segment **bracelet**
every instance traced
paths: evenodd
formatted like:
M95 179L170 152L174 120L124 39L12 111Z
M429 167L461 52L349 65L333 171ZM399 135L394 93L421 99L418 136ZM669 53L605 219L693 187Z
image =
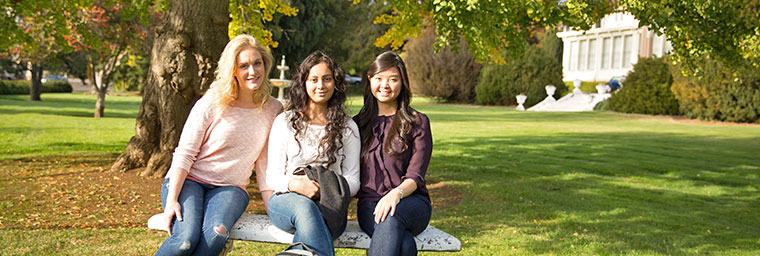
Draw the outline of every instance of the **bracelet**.
M403 198L404 197L404 193L403 189L399 188L401 187L398 187L394 188L394 190L398 190L400 194L400 198Z

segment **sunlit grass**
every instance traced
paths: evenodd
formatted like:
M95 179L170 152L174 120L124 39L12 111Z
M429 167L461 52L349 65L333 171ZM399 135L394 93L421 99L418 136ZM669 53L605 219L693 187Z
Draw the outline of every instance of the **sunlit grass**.
M463 200L457 205L434 213L431 224L459 238L463 244L461 255L760 255L760 157L760 125L710 124L690 121L686 122L667 117L621 114L609 112L557 113L521 112L502 107L439 104L427 99L418 97L413 100L414 107L430 117L434 141L434 152L428 174L429 182L441 182L461 192ZM0 96L0 134L4 139L0 144L0 158L14 158L53 154L121 152L134 131L134 121L140 102L139 97L109 97L105 116L113 104L113 118L91 119L94 95L45 95L41 103L30 103L23 97ZM74 254L144 255L156 250L166 234L143 229L87 230L21 230L0 229L0 254ZM284 245L237 241L231 255L272 255ZM356 115L361 105L361 97L353 96L348 98L350 112ZM338 255L365 255L362 250L338 250ZM425 252L421 255L446 255L451 253Z

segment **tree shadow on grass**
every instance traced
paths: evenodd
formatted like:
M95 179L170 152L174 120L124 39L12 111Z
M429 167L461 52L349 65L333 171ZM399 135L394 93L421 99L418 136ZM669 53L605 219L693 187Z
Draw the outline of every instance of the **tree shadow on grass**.
M760 233L756 228L760 223L758 199L760 162L755 155L760 149L759 139L727 139L671 134L636 132L632 133L572 133L555 136L498 136L437 141L430 171L443 179L459 184L458 189L466 191L465 199L455 210L434 214L434 219L451 227L450 234L476 238L468 246L479 246L477 236L486 239L484 232L493 229L514 230L515 234L503 234L504 239L515 238L512 244L532 254L567 252L569 247L586 248L587 252L612 255L634 253L675 255L711 252L729 253L733 250L756 252L760 247L757 243Z

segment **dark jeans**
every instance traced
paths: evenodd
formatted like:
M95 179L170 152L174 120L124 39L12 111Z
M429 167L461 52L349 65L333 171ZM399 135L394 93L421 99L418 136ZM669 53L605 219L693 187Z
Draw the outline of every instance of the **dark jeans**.
M236 186L216 186L199 183L186 178L177 200L181 206L183 220L179 221L174 217L171 224L172 235L166 239L155 255L217 255L223 250L232 227L247 207L249 200L247 192ZM165 179L161 192L162 204L166 205L169 179ZM227 231L224 235L217 233L213 228L223 225Z
M368 250L368 255L373 256L396 255L416 255L417 251L416 243L414 237L423 231L427 227L430 220L432 211L431 204L427 197L420 194L414 194L402 199L396 207L395 212L393 216L388 216L385 221L378 224L374 223L374 217L373 213L378 201L366 201L358 205L357 214L359 224L362 230L371 237L370 246Z

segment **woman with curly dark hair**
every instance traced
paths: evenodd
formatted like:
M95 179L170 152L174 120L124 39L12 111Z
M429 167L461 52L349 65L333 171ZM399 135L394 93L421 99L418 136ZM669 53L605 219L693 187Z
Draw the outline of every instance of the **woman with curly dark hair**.
M314 249L318 255L334 255L333 241L344 230L329 230L318 205L314 202L320 195L321 190L329 189L306 176L293 173L302 166L321 166L342 176L346 181L352 198L359 188L359 164L360 144L358 128L345 112L346 86L343 79L343 71L332 58L322 52L318 51L311 54L301 63L294 76L292 85L288 93L289 101L286 111L275 118L269 138L267 184L276 192L269 200L268 214L271 221L278 228L294 234L293 243L301 242ZM341 229L345 228L345 218Z
M365 83L364 104L361 110L354 118L360 129L362 142L361 157L361 183L358 198L357 216L359 225L372 239L367 253L371 256L382 255L416 255L417 249L414 237L426 229L431 217L431 203L426 185L425 176L432 152L432 139L429 120L426 116L410 107L411 92L405 65L400 56L393 52L389 51L378 55L369 68L367 75L369 83Z

